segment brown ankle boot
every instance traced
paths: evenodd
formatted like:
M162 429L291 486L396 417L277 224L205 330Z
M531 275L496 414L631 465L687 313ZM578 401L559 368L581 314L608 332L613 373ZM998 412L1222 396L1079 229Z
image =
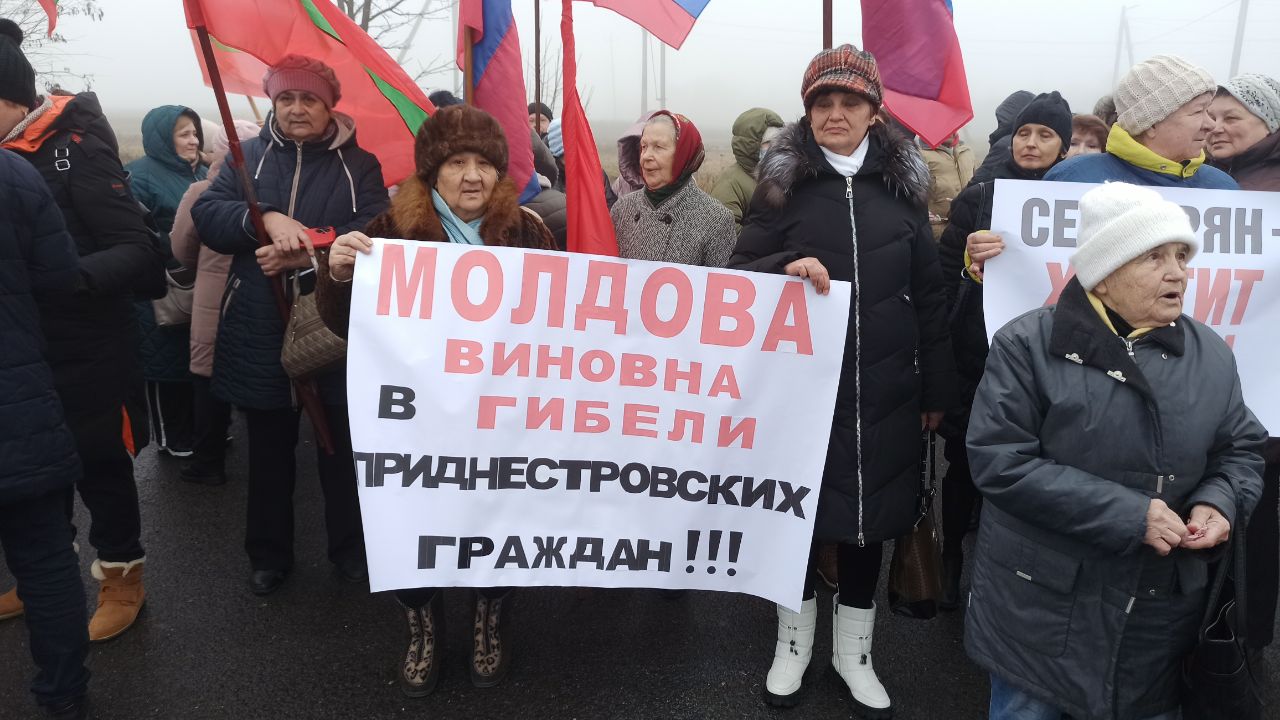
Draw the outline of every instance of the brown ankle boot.
M91 567L92 575L101 582L96 610L89 624L89 639L94 642L112 639L127 630L136 620L145 600L143 581L144 558L125 563L94 561Z
M5 620L18 617L24 614L24 605L17 595L17 589L15 587L0 595L0 620Z

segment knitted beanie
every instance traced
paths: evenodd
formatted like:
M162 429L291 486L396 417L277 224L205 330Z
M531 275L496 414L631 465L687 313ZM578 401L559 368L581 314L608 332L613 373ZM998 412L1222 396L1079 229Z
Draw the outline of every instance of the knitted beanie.
M33 110L39 105L35 82L34 70L20 48L23 38L22 30L14 21L7 19L0 19L0 98Z
M492 115L475 107L463 104L443 107L424 121L415 139L414 154L417 175L430 186L434 186L440 168L450 156L465 152L477 152L495 166L500 177L506 176L508 164L508 144L501 126Z
M1280 129L1280 82L1263 74L1251 73L1233 78L1221 87L1229 93L1251 112L1262 120L1268 129L1268 134L1275 133Z
M1090 291L1120 267L1153 249L1170 242L1181 242L1189 245L1191 258L1195 255L1200 245L1186 214L1179 205L1164 199L1155 191L1148 188L1119 182L1110 182L1084 193L1079 202L1080 218L1076 252L1070 258L1082 287Z
M549 124L546 140L549 149L556 158L562 158L565 154L563 139L562 123L561 119L557 118L552 120Z
M531 115L536 113L546 117L549 121L554 119L554 115L550 107L543 103L529 103L527 113Z
M875 59L871 53L860 50L849 44L845 44L838 47L821 51L812 59L804 74L802 82L802 100L807 113L820 93L832 90L851 92L867 97L877 109L883 104L883 86Z
M1019 112L1012 125L1015 136L1023 125L1034 123L1050 127L1059 137L1062 144L1060 152L1064 153L1070 148L1072 137L1072 116L1069 104L1057 91L1039 94Z
M304 91L313 94L325 103L326 107L332 109L341 98L340 84L333 70L321 61L300 55L287 55L269 69L263 80L264 90L273 103L278 95L286 91Z
M1135 137L1167 118L1184 105L1198 96L1217 91L1217 85L1207 71L1175 56L1158 55L1134 66L1118 84L1114 94L1115 107L1118 115L1117 122L1126 132Z

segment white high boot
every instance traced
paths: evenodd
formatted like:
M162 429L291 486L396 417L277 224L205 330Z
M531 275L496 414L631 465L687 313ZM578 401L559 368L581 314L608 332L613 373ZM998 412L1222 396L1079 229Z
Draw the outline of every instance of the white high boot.
M777 642L773 661L767 676L764 693L767 704L789 708L798 702L803 676L811 659L816 628L817 610L817 596L803 602L799 614L779 605L777 606L778 624Z
M838 593L833 602L833 668L848 687L860 715L871 720L887 720L892 717L892 708L888 694L874 672L871 655L872 642L876 610L840 606Z

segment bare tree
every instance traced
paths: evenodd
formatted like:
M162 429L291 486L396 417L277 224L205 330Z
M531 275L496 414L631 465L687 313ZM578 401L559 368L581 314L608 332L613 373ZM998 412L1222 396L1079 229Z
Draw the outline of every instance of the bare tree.
M390 53L401 57L412 43L418 27L425 21L449 18L458 0L336 0L334 4ZM454 58L437 55L426 63L417 63L415 82L421 82L429 76L452 70Z
M51 37L47 35L47 17L40 5L32 0L0 0L0 17L9 18L20 26L24 34L23 51L35 70L40 82L49 90L60 85L73 82L87 89L92 85L92 75L75 72L65 65L65 59L73 55L68 49L69 39L57 30ZM102 0L60 0L57 6L59 17L81 16L97 21L103 19Z
M555 41L559 38L550 36L542 43L541 60L541 78L534 78L535 62L531 55L523 58L526 68L526 94L531 103L537 95L536 90L539 85L542 93L541 101L549 107L554 109L559 101L563 85L563 48ZM554 48L554 62L552 58L552 49Z

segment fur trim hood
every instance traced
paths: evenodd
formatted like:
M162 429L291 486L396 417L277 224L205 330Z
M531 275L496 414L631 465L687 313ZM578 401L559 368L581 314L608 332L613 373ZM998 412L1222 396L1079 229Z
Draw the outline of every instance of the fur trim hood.
M785 206L795 186L805 179L818 177L823 172L834 172L826 161L811 132L806 118L785 127L760 163L757 176L759 180L757 195L768 206L778 211ZM866 161L857 175L881 174L889 192L922 207L927 205L931 174L915 143L888 129L884 123L877 122L869 131L871 143Z

